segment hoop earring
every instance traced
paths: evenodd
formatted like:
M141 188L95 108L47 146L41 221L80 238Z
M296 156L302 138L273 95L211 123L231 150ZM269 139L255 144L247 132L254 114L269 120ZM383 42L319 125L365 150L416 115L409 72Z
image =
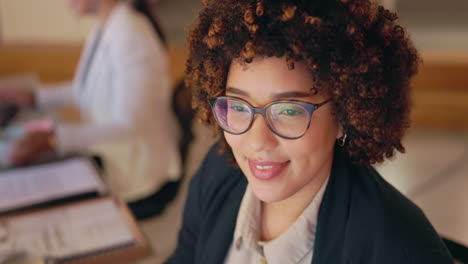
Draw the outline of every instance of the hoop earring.
M336 141L338 141L338 145L341 147L345 147L344 146L346 143L347 136L347 132L345 131L344 135L340 138Z

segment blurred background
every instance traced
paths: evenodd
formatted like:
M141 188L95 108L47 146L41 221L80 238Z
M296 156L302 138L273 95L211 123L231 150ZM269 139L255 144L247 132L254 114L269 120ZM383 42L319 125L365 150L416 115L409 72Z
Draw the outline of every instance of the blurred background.
M401 22L408 30L424 61L419 73L414 80L412 121L413 125L405 139L407 154L400 154L393 160L377 166L384 177L421 207L442 236L467 246L468 242L468 1L464 0L381 0L383 5L398 12ZM43 82L53 82L67 80L73 77L83 43L94 21L88 18L78 18L71 13L65 0L0 0L0 77L29 73L36 73ZM168 39L172 78L175 82L182 79L186 55L185 37L201 6L200 0L161 0L154 11ZM140 263L162 262L174 249L187 183L186 179L180 194L163 215L139 223L154 250L154 255ZM197 168L204 154L215 140L209 129L194 122L193 128L195 137L189 148L189 164L186 171L189 178Z
M468 28L468 2L463 0L449 0L445 1L425 0L400 1L396 0L381 0L383 4L399 13L401 22L409 31L424 60L420 73L414 81L415 95L413 114L414 124L425 128L464 129L468 126L467 94ZM94 21L89 18L77 17L72 14L64 0L43 0L39 1L25 0L0 0L0 40L1 50L0 75L15 74L21 72L37 72L42 81L51 82L71 79L73 75L82 45ZM171 60L171 68L174 79L180 78L183 72L186 50L184 46L187 33L202 5L196 0L161 0L155 11L158 19L168 38Z

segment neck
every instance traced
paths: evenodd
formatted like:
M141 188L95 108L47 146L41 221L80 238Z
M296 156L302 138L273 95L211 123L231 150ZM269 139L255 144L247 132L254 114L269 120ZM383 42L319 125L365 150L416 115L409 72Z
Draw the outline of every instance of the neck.
M272 203L261 203L261 235L260 237L261 241L270 241L278 237L286 231L299 217L309 205L315 197L321 187L329 176L331 171L332 162L333 158L332 158L324 164L315 177L301 189L298 192L284 200Z

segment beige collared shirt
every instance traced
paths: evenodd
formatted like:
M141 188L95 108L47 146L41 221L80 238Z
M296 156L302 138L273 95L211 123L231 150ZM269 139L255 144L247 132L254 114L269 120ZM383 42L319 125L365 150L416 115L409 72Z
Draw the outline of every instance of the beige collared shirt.
M267 242L263 242L259 241L261 220L261 202L255 196L248 185L242 200L238 215L233 239L227 256L224 263L229 264L310 264L312 260L318 212L329 179L327 178L312 201L295 222L282 234L274 240Z

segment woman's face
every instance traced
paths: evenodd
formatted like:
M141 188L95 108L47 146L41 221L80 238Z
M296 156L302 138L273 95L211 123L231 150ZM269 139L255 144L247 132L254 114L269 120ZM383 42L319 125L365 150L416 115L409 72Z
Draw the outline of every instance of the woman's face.
M248 131L240 135L233 135L225 132L224 135L232 150L238 164L246 176L253 191L258 198L264 202L269 203L281 201L293 197L308 197L314 194L329 174L332 162L334 145L337 138L341 136L341 129L332 113L331 103L322 106L313 112L309 128L303 136L297 139L290 140L279 137L270 130L261 115L255 115L254 122ZM227 80L226 95L241 98L248 102L254 107L261 107L273 101L280 99L294 99L316 104L323 102L327 99L318 94L312 95L311 90L314 86L311 74L303 63L295 63L295 70L289 70L284 58L261 58L256 60L244 67L237 62L232 63Z
M100 0L68 0L71 10L76 14L80 16L85 15L91 15L95 13Z

